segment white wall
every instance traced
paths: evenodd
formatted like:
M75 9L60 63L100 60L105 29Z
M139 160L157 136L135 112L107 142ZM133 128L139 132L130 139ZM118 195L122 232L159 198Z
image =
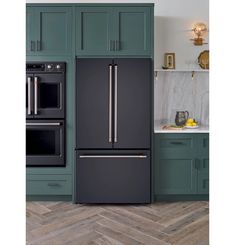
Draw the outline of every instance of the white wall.
M209 22L209 0L157 0L153 1L145 0L128 0L130 1L118 0L115 1L107 0L100 1L96 0L85 0L81 1L75 0L27 0L27 3L116 3L155 3L155 68L162 68L164 57L164 53L169 52L174 52L176 55L176 69L182 69L189 68L187 69L198 68L198 65L195 63L200 52L206 49L209 49L208 45L198 46L194 46L192 41L188 40L193 37L191 31L192 27L195 22L205 22L208 26ZM206 40L208 43L208 34Z
M194 23L199 22L203 22L209 25L209 0L157 0L155 6L155 68L159 68L163 65L164 59L164 53L171 52L176 53L176 69L185 69L200 68L196 63L198 57L201 51L209 49L209 45L195 46L189 39L193 37L191 30ZM207 43L209 41L209 34L205 38Z

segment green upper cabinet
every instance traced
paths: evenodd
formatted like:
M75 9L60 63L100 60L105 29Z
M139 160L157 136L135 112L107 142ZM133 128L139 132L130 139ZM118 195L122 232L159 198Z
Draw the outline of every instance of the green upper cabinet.
M145 56L151 56L151 39L152 35L151 30L151 7L134 6L116 7L97 7L88 6L84 7L76 7L76 55L109 55L116 56L122 55Z
M68 55L72 53L72 7L49 7L27 7L26 28L26 46L27 55Z
M116 7L115 10L113 17L114 17L114 27L115 33L114 40L116 40L115 47L119 55L151 55L151 9L148 7Z
M112 7L77 7L76 10L76 54L85 55L106 55L111 53L111 44L112 32L113 30L111 21L112 21Z

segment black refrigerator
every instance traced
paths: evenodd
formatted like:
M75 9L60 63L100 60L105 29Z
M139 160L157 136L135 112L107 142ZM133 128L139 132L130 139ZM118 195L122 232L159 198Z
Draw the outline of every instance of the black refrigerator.
M76 170L75 185L75 202L80 203L150 203L151 183L151 97L151 78L152 70L151 59L145 58L77 58L76 63L76 158L75 168Z

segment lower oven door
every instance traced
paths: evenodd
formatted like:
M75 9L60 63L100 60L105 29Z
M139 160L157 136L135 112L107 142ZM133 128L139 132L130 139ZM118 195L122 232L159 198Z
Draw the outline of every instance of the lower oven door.
M64 120L27 120L26 125L26 166L65 166L65 141L64 124Z

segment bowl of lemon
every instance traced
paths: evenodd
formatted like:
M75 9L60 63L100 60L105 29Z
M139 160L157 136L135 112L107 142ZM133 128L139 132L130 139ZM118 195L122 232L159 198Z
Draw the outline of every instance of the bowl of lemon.
M185 124L184 128L193 129L195 129L199 127L199 125L197 121L193 118L188 118Z

